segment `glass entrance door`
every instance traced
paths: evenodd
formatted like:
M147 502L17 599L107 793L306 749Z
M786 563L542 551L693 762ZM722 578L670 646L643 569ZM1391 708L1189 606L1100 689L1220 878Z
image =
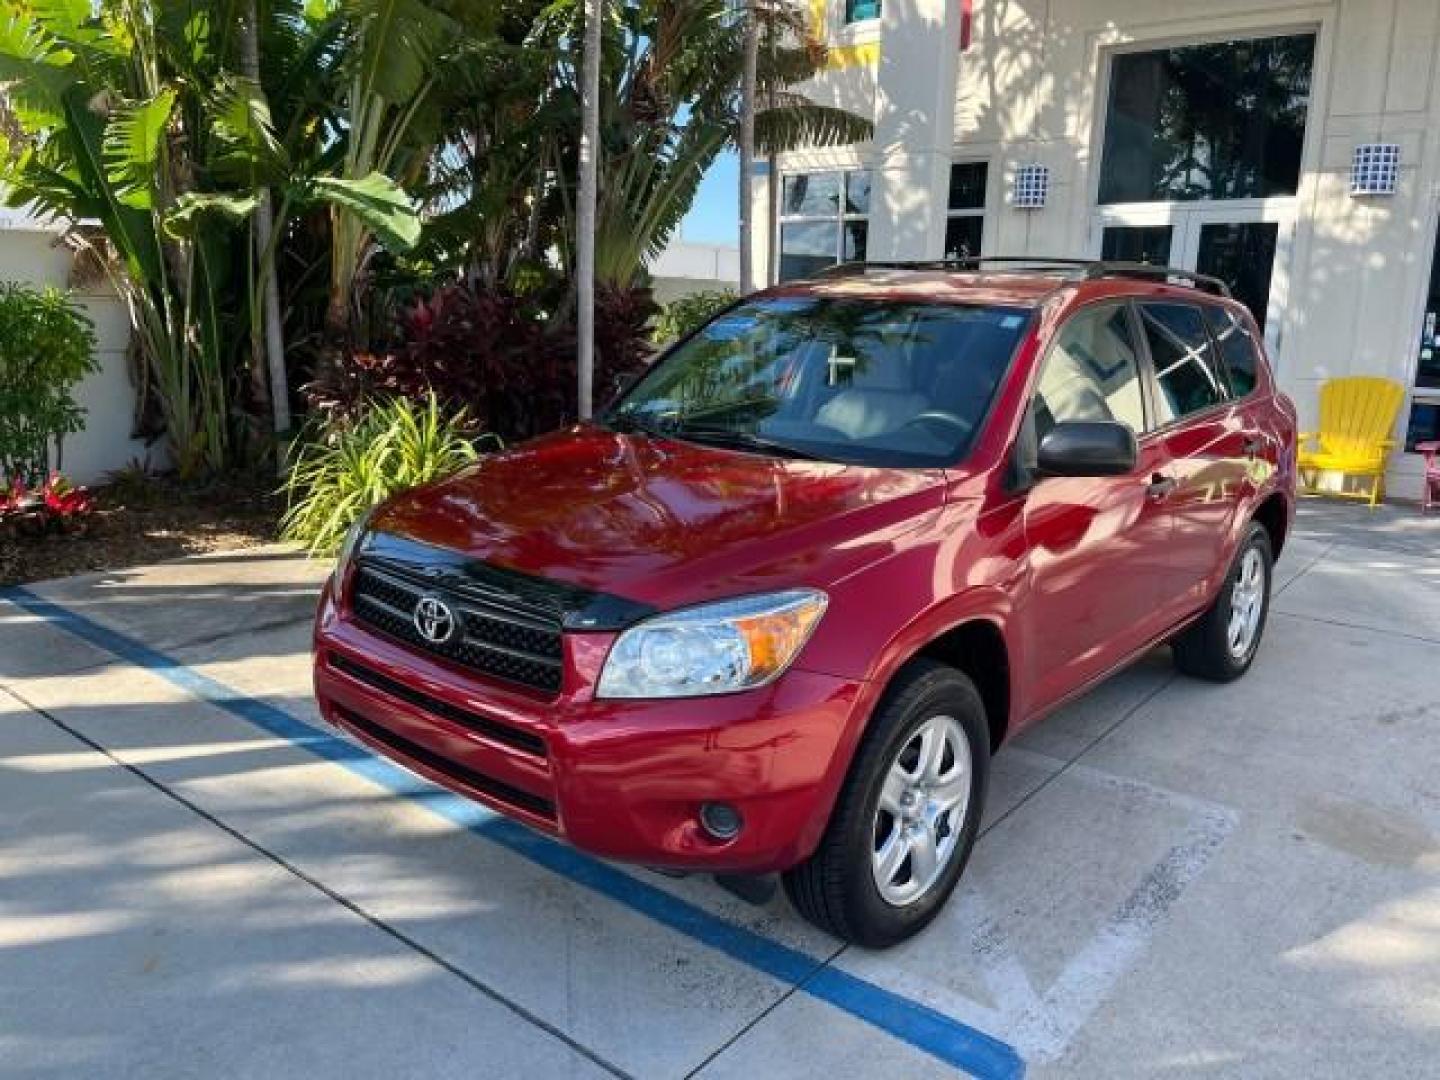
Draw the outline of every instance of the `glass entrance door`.
M1281 319L1288 290L1288 252L1293 220L1292 207L1260 204L1244 206L1213 204L1205 206L1169 205L1165 206L1103 207L1097 218L1095 254L1102 259L1166 265L1216 277L1227 283L1236 298L1248 306L1263 331L1272 351L1278 351Z
M1411 403L1405 442L1406 451L1413 451L1418 443L1440 440L1440 227L1438 225L1428 293L1426 299L1416 362Z

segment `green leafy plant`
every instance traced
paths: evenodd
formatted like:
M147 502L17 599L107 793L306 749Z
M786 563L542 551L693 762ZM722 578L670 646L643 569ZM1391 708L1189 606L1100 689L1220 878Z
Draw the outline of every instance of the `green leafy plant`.
M288 504L280 525L282 538L301 544L315 557L335 554L348 530L367 510L397 492L442 478L477 460L478 452L464 413L446 414L433 392L418 400L402 398L375 402L353 418L339 420L314 430L312 439L300 445L282 489Z
M82 378L98 369L93 355L96 341L90 320L62 293L54 289L36 290L22 284L0 284L0 477L34 482L47 474L50 445L83 427L84 410L74 401L73 390Z
M159 474L151 467L148 458L132 457L126 464L105 474L101 480L108 502L124 506L152 506L168 496L159 481Z
M239 459L245 426L237 421L246 402L236 375L249 357L251 398L265 395L260 296L277 275L279 249L295 219L322 209L335 216L334 248L344 241L352 263L374 242L403 250L412 245L421 231L417 209L397 183L374 169L375 155L357 161L350 149L360 134L358 105L332 101L361 27L397 67L414 67L404 30L386 35L389 18L413 16L408 7L304 0L268 0L245 11L233 0L211 4L161 4L124 0L0 0L0 77L12 130L0 151L0 198L63 225L94 220L103 242L87 230L67 229L68 242L94 250L129 312L146 393L152 396L182 477L221 471ZM399 122L382 110L365 116L367 139L377 140ZM240 55L237 22L252 27L250 61ZM354 280L354 267L346 263L345 296Z
M692 333L738 299L738 293L729 289L698 292L679 297L664 306L656 320L652 332L652 340L657 345L666 345Z

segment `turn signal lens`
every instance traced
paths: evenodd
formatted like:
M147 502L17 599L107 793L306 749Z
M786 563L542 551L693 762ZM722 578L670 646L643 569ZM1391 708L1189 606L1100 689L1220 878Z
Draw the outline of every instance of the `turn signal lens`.
M827 596L818 590L800 589L721 601L658 616L626 630L615 643L602 671L597 696L604 698L651 698L684 697L735 692L763 685L778 677L798 655L827 607Z

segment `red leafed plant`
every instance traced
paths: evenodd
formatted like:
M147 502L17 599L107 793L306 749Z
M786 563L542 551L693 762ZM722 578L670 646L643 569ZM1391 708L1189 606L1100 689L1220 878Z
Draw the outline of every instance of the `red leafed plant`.
M34 535L50 532L77 532L84 531L86 520L95 510L95 498L85 487L73 485L58 473L51 475L40 487L30 488L17 476L0 495L0 530L19 534Z
M41 496L47 512L54 518L62 522L70 522L87 516L92 513L95 507L94 497L85 487L73 485L60 474L52 474L41 489Z
M380 351L350 355L333 385L311 386L311 403L323 411L345 413L376 397L420 398L432 391L448 408L463 409L477 429L498 435L508 443L559 427L575 418L576 372L576 336L572 318L558 320L546 310L544 299L496 288L453 285L417 301L399 315L390 346ZM647 290L603 290L597 295L595 405L603 406L620 380L641 370L651 357L645 328L656 307Z

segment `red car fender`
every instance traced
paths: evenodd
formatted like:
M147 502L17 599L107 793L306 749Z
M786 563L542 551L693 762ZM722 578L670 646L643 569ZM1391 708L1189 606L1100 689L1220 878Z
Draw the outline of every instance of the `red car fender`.
M830 819L841 788L851 768L858 745L886 691L900 669L939 637L965 624L981 621L990 623L1000 631L1013 669L1016 654L1007 627L1013 600L1000 587L986 586L968 590L927 608L900 630L880 652L870 674L862 684L847 727L840 741L816 803L815 812L801 836L801 847L807 858L817 846ZM1006 730L1010 730L1012 716L1004 717ZM1008 696L1013 714L1015 696L1013 691Z

